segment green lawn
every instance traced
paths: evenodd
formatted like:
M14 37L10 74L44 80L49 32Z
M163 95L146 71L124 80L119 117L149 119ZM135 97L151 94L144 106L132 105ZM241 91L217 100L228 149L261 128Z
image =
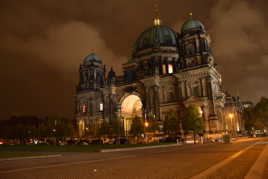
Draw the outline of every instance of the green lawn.
M121 148L138 147L149 146L160 145L164 145L162 144L106 144L102 145L90 145L86 146L76 145L56 146L52 145L4 145L0 146L0 153L6 151L10 152L15 151L34 152L97 152L103 149L110 149Z

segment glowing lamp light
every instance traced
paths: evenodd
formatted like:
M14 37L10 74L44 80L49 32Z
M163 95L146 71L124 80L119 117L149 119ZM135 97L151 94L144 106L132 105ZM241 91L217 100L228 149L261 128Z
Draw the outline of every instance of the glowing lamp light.
M145 127L148 127L149 125L149 123L147 121L144 123Z
M199 111L200 115L204 114L203 113L203 112L200 108Z
M155 18L157 19L154 19L154 25L157 26L161 25L161 20L159 18Z
M230 116L228 117L232 119L233 118L233 114L231 112L228 116Z

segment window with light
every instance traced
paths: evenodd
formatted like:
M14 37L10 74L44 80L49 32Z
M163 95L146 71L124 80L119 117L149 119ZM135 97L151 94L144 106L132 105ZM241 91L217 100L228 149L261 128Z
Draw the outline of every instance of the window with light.
M162 70L163 74L166 74L167 73L166 66L164 63L162 66Z
M82 108L82 112L85 113L86 113L88 109L87 104L83 104Z
M170 64L168 66L168 72L169 74L173 73L173 66L174 65Z
M103 111L103 103L100 103L100 111Z

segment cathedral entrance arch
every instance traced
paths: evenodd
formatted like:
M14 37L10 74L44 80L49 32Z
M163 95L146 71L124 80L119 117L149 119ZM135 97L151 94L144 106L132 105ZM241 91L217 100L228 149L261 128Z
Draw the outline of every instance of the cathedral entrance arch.
M142 100L138 94L128 94L123 97L121 101L121 119L123 120L124 130L126 134L127 135L130 130L133 118L138 117L142 118L143 112L142 110L143 108Z

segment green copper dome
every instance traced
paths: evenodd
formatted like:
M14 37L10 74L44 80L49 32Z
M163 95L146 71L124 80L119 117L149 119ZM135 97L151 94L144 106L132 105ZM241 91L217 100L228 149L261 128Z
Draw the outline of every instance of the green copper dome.
M84 64L90 64L91 62L95 62L102 63L102 62L101 58L94 53L89 54L88 56L86 56L84 60Z
M160 25L156 25L146 30L142 33L141 34L137 40L134 45L133 54L134 55L138 52L149 48L166 47L177 47L177 36L176 32L167 26Z
M205 27L204 26L200 21L196 20L195 20L191 18L192 19L187 20L183 25L181 30L183 34L184 33L188 31L194 30L198 30L205 31Z

